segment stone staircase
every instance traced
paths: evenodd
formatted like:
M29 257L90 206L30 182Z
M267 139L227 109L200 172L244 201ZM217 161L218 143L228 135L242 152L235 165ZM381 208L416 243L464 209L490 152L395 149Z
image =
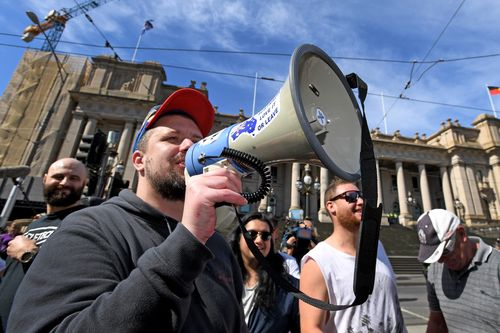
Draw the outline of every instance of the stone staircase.
M382 225L380 232L380 239L388 255L394 271L398 275L422 275L423 271L423 265L419 262L417 258L419 247L419 242L417 234L414 228L403 227L402 225L396 224L392 224L390 225Z
M417 257L419 249L419 242L417 233L414 228L408 228L398 224L391 225L382 225L380 232L380 239L389 257L397 256L412 257Z
M418 260L416 256L389 256L389 259L396 275L423 275L423 266Z

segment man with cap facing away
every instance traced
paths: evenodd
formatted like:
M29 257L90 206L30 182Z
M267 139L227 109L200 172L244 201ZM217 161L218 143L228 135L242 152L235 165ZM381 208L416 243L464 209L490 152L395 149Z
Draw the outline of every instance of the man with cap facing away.
M241 194L241 181L239 176L224 167L184 180L184 157L190 146L208 134L214 122L214 109L204 94L188 88L173 92L161 106L153 108L147 116L136 138L132 160L139 176L137 193L126 190L99 206L85 209L66 218L60 229L43 248L22 284L15 300L8 327L11 332L246 332L241 303L242 283L239 267L227 243L222 236L215 232L215 204L221 202L239 205L247 204Z
M469 237L457 216L443 209L434 209L423 214L419 217L417 225L420 247L418 260L429 265L427 273L427 291L430 310L427 332L500 332L500 258L499 251L486 244L479 237Z

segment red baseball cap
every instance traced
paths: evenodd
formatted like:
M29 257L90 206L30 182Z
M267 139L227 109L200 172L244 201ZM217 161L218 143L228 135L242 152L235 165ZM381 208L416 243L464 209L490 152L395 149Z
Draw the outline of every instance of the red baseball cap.
M161 117L169 112L173 114L184 114L191 118L197 125L204 137L208 135L213 126L215 115L215 111L212 105L206 96L197 90L189 88L182 88L171 94L163 103L152 108L148 113L142 124L140 129L134 142L134 151L136 150L139 142L147 130L153 127L154 123Z

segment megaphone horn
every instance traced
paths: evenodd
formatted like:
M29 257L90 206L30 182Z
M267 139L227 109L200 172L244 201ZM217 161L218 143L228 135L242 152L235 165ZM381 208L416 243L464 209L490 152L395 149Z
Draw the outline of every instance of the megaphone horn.
M289 69L289 76L277 95L259 112L244 122L233 125L203 139L189 148L186 157L186 169L189 175L202 174L204 167L218 162L224 149L229 148L249 154L268 164L284 162L301 162L317 165L326 168L339 177L351 181L357 180L360 176L361 123L362 119L358 105L345 77L333 61L324 51L313 45L306 44L298 47L293 53ZM245 167L235 161L232 165L239 171L248 172Z

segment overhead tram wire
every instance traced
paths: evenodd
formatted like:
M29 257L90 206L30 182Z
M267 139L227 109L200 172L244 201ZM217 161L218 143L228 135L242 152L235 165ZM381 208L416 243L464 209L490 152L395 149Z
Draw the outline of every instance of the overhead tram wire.
M218 71L201 69L190 67L165 64L160 64L164 67L178 69L217 75L234 76L255 80L255 75L242 74ZM399 96L384 95L384 98L399 99L403 99L412 102L424 103L465 109L492 112L491 110L482 108L445 103L433 101L429 101L405 97L404 99ZM500 56L500 53L496 54L484 55L443 60L443 62L447 62L471 60ZM57 51L58 53L88 57L96 56L95 55L75 52ZM34 49L23 45L18 45L2 43L0 41L0 46L28 49ZM261 76L256 79L271 81L281 83L285 82L284 80L271 78L263 76ZM368 93L370 95L380 97L380 94ZM0 32L0 35L11 35L13 34L8 34ZM382 59L378 59L378 61L383 61ZM353 58L349 58L347 59L353 60ZM380 125L379 122L376 126Z
M445 26L439 34L428 51L426 53L423 59L419 64L416 70L417 72L421 67L427 60L427 58L438 43L445 32L458 13L461 8L466 0L462 0L462 1L457 8ZM402 99L404 91L413 86L411 79L415 63L412 66L412 70L410 76L410 80L406 84L402 91L399 93L399 98L394 101L382 118L377 124L378 127L384 120L387 116L392 110L399 100ZM421 73L416 82L419 82L425 73L438 63L442 62L444 60L441 59L431 62L431 65Z
M442 106L458 108L472 110L483 111L492 113L493 111L490 109L482 108L478 107L468 106L453 104L441 102L423 100L414 98L404 97L403 99L406 101L416 102L421 103L437 105ZM383 97L385 98L396 99L401 99L401 97L397 96L385 95L384 93ZM379 97L383 96L380 94L372 93L368 93L368 95L370 95ZM379 124L375 125L378 126Z
M99 33L101 36L105 41L105 46L106 48L110 48L113 52L114 54L114 58L117 60L122 61L122 60L117 53L111 44L103 33L97 26L94 22L93 20L87 12L77 1L78 0L73 0L82 11L87 19L95 28Z
M427 61L427 58L438 43L443 35L462 7L466 0L462 0L462 1L457 8L447 23L434 42L431 47L427 52L423 59L423 61ZM417 80L417 82L420 80L423 75L427 72L429 68L425 70L424 71ZM417 69L418 72L418 69L422 66L421 63ZM430 66L430 67L434 66L437 62Z
M435 64L436 62L443 63L464 61L497 57L500 57L500 53L493 53L481 55L453 58L421 61L413 60L383 59L378 58L358 57L335 56L331 56L331 58L354 61L379 62L390 63L413 64ZM230 54L276 56L291 57L290 53L271 52L253 51L239 51L223 50L201 49L174 48L158 47L139 47L137 50L174 52L187 52L210 53ZM108 46L70 41L62 40L58 43L98 48L108 48ZM22 35L0 32L0 36L20 37ZM134 49L136 46L114 46L113 49ZM27 47L17 45L1 43L0 44L2 46L25 48Z

